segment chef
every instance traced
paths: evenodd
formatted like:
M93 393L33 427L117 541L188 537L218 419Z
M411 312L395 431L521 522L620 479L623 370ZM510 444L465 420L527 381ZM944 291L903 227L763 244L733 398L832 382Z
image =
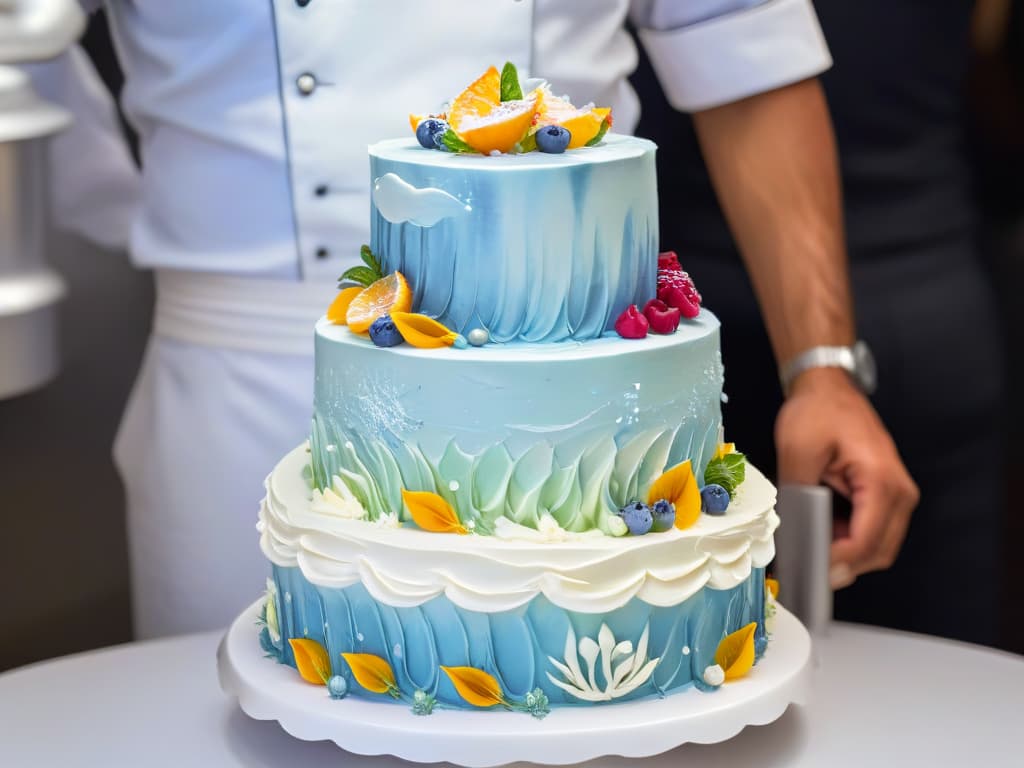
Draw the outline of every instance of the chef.
M630 16L674 107L694 113L715 184L759 292L778 364L799 363L778 435L783 480L814 483L839 477L854 490L854 524L832 553L836 581L889 564L899 549L917 493L887 432L846 372L811 351L854 344L832 131L816 76L831 64L810 0L599 0L382 1L356 0L110 0L104 3L125 75L122 106L139 135L142 168L139 204L132 212L129 247L136 265L155 270L157 297L152 338L116 440L115 457L127 488L133 607L137 636L145 637L225 626L252 599L267 570L253 528L263 478L281 456L307 436L312 388L312 325L333 297L338 276L357 261L360 244L368 241L368 143L408 133L407 112L435 108L490 64L512 61L522 73L545 78L579 104L592 102L613 107L617 132L631 131L640 106L627 80L638 55L624 26ZM54 66L60 91L89 76L81 62ZM91 134L83 125L64 145Z

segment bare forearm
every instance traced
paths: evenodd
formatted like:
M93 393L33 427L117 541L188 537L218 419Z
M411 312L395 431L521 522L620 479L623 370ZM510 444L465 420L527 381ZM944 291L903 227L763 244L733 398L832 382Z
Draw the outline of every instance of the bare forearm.
M832 126L819 82L809 80L694 115L694 122L713 183L753 283L779 364L806 349L821 344L847 345L855 339L846 262L836 153Z

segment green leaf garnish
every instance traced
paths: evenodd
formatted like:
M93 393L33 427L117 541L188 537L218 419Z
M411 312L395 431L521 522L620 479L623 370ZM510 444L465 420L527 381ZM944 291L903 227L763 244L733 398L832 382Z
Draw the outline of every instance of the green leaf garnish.
M476 153L477 151L460 138L450 127L441 137L441 141L449 151L457 153Z
M366 266L355 266L345 271L339 279L339 288L346 283L353 283L367 287L383 277L383 269L379 260L372 252L369 246L365 244L360 248L360 256Z
M369 269L373 270L376 274L378 279L383 278L383 271L382 266L379 260L372 252L369 245L364 244L360 250L360 256Z
M517 152L522 153L532 152L537 150L536 133L529 133L517 146Z
M730 497L734 494L736 487L745 480L745 455L734 451L720 458L712 459L709 463L705 472L704 479L705 485L714 484L720 485L729 493Z
M366 266L355 266L345 271L339 279L339 284L346 283L354 283L366 287L377 281L380 277L377 272Z
M606 118L602 122L596 135L585 144L585 146L595 146L601 141L607 132L610 126L610 121Z
M503 102L523 99L523 95L519 81L516 66L510 62L506 62L501 72L500 87L500 100Z

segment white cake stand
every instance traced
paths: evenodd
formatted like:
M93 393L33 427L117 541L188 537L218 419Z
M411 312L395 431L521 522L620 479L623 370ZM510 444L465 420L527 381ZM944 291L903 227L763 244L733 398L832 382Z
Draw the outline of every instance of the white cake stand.
M553 765L573 764L607 755L645 757L661 753L687 742L712 743L730 739L748 725L763 725L778 719L791 703L806 704L809 688L811 648L809 633L795 617L779 606L767 652L747 676L708 694L692 689L661 699L653 698L603 706L556 708L542 721L520 712L437 710L429 716L415 716L406 704L368 701L351 696L341 700L331 700L324 687L304 683L293 668L268 660L259 645L256 624L260 603L256 602L235 620L218 648L218 669L222 690L237 698L244 713L257 720L277 720L287 733L305 741L330 740L347 751L364 755L393 755L412 762L449 762L472 768L487 768L519 761Z

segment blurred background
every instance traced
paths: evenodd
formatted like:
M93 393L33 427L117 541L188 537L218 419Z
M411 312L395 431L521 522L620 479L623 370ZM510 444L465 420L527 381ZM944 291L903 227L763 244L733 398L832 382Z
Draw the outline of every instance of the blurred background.
M104 252L73 237L49 231L47 257L68 285L68 298L59 306L62 366L57 378L39 390L0 401L0 583L7 585L0 635L0 670L54 656L131 640L131 632L123 491L110 457L113 438L143 353L150 322L153 292L150 275L132 268L125 253ZM1024 617L1018 608L1023 583L1014 561L1024 536L1024 515L1013 483L1016 468L1024 464L1024 410L1019 393L1024 390L1019 356L1024 343L1024 185L1024 12L1009 0L992 0L974 5L969 75L960 94L967 118L960 128L969 174L976 238L997 290L1011 394L1004 424L1008 439L1005 460L1006 508L1001 511L1004 554L999 565L1004 596L998 647L1024 654ZM671 131L686 134L688 119L667 107L648 65L642 60L633 82L644 102L644 117L638 132L659 141L659 180L665 204L674 199L664 193L680 170ZM121 80L102 14L92 17L83 43L112 92L119 93ZM837 54L837 67L825 78L825 86L847 75ZM728 355L742 355L742 338L728 341ZM897 56L915 56L915 46L906 46ZM950 574L932 574L937 589ZM774 369L767 369L763 375L774 383Z

